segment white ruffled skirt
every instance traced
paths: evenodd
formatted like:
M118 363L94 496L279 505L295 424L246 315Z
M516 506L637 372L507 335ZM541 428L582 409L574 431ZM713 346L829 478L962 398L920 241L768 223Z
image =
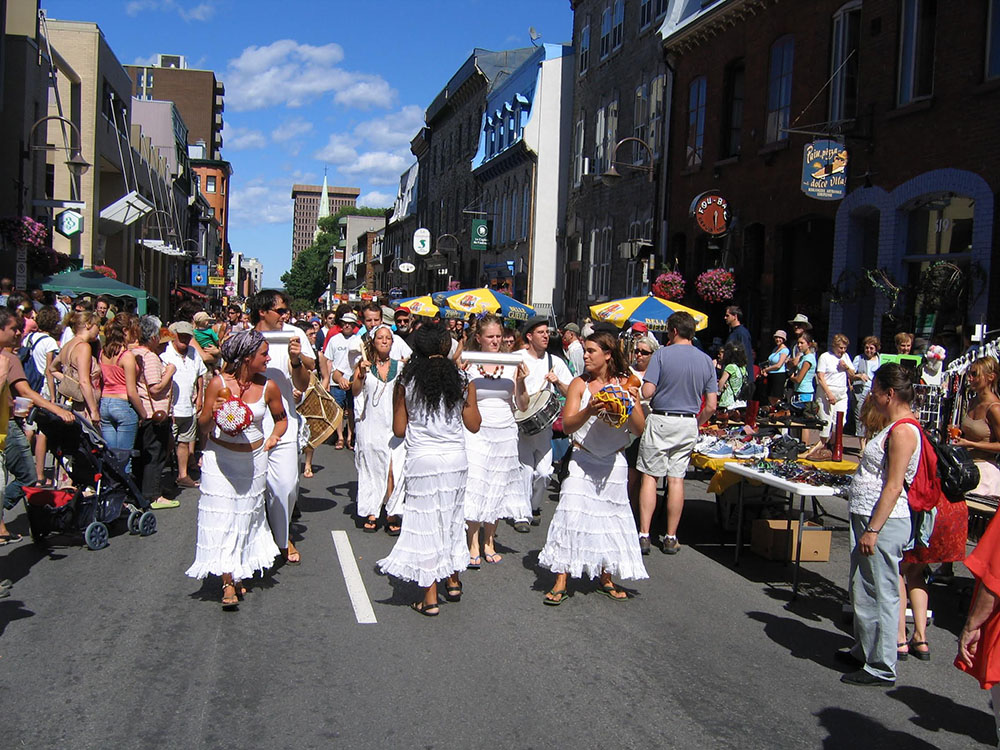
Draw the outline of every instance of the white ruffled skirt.
M546 542L539 556L539 564L557 573L566 573L575 578L597 578L605 571L620 579L636 580L648 578L642 559L638 535L627 495L627 462L620 451L602 458L578 448L573 451L566 478L562 483L558 505L548 530Z
M465 451L448 454L406 455L404 468L405 482L404 496L405 512L402 516L401 532L390 554L377 562L377 566L384 574L417 583L420 587L426 587L455 573L466 569L469 555L465 534L464 499L468 467Z
M518 451L518 428L515 424L499 427L490 426L484 423L477 434L466 431L466 446L468 457L468 479L465 497L465 519L472 522L493 523L502 518L520 519L530 517L531 513L529 478L520 461Z
M265 501L268 455L262 448L251 453L231 451L209 441L204 452L198 509L196 559L185 575L200 579L213 575L232 574L237 579L251 578L256 571L269 568L279 553L266 518Z

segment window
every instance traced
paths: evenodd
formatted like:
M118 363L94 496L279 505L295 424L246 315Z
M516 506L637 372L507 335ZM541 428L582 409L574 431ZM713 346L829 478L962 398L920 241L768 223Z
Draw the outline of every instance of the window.
M624 0L615 0L612 33L612 48L616 50L622 46L623 42L624 16Z
M522 237L527 239L529 235L531 209L530 188L530 184L526 183L523 187L522 210Z
M768 106L766 126L766 142L771 143L787 140L788 136L784 129L788 127L790 120L792 76L794 48L794 39L790 34L777 40L771 47L768 90Z
M519 191L516 182L515 183L511 193L510 226L509 236L511 241L514 242L519 238L518 231L519 228L518 217Z
M605 120L605 109L602 107L596 111L594 137L595 141L594 162L594 170L596 174L602 174L605 170L605 146L606 142L605 135L606 131Z
M833 19L829 121L834 122L853 119L857 116L858 88L858 51L860 35L861 5L860 0L855 0L838 10Z
M668 6L669 0L655 0L655 10L654 17L658 17L662 15L666 12Z
M146 73L146 87L149 88L153 87L153 74L151 71Z
M988 16L988 26L986 60L986 78L1000 77L1000 0L990 0Z
M594 294L600 297L606 297L610 295L612 260L612 246L613 234L611 226L607 226L600 232L595 262L596 270L594 284Z
M617 141L618 102L617 97L605 107L606 112L605 117L606 124L605 137L605 149L607 166L609 166L612 159L618 160L618 155L614 152Z
M723 158L738 156L741 149L742 129L745 89L745 66L742 59L730 64L726 70L726 80L725 105L722 136L721 140L722 146L721 151Z
M647 135L649 102L647 85L643 83L635 89L633 124L634 122L633 137L646 143ZM632 142L633 148L633 164L645 164L649 158L649 152L639 142Z
M652 148L655 157L659 157L660 153L663 124L665 81L665 75L661 74L652 80L649 87L649 110L648 143Z
M598 230L594 229L590 234L589 253L590 261L588 272L588 282L587 284L588 296L592 298L594 296L596 271L597 267L598 245L600 234Z
M600 57L602 61L610 54L611 44L612 11L608 6L602 13L601 35L600 42Z
M651 16L653 0L640 0L640 9L639 16L640 14L639 29L645 29L651 22Z
M589 69L590 47L590 26L589 22L581 30L579 50L579 74L582 75Z
M502 199L500 219L500 233L499 242L502 244L507 241L507 233L508 227L507 223L508 209L508 197L505 192Z
M692 81L689 86L689 106L686 157L686 168L697 168L702 164L703 158L705 119L706 77L702 76Z
M903 0L900 30L900 54L897 105L902 106L921 98L929 97L933 92L933 71L935 47L935 28L937 0Z
M576 124L574 138L573 185L578 187L582 181L583 171L585 125L585 121L582 113L580 118Z
M216 176L212 175L208 175L206 178L206 193L217 193Z

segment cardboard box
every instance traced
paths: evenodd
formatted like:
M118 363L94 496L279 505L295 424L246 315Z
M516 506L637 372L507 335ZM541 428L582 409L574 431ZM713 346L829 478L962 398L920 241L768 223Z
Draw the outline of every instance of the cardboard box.
M798 532L798 521L792 521L789 531L787 519L758 519L753 522L751 537L751 548L753 552L768 560L787 561L795 559L793 548ZM801 562L825 562L829 560L832 537L832 532L823 530L807 530L811 527L820 528L817 524L806 522L806 528L803 532Z

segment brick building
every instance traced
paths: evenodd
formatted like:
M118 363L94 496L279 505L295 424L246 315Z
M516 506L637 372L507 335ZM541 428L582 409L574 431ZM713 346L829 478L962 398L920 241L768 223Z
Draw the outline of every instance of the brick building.
M744 307L755 339L766 345L767 335L799 311L813 319L822 346L830 333L843 330L852 340L852 352L862 336L874 333L886 341L898 330L910 330L957 348L956 334L996 313L998 298L990 269L1000 157L995 124L1000 103L1000 40L996 39L1000 4L994 0L961 0L945 5L928 0L818 0L809 4L756 0L718 0L711 2L676 2L661 28L667 59L675 72L671 101L671 133L665 211L669 229L667 257L678 257L690 285L699 272L719 264L735 269L738 303ZM843 143L849 155L844 200L816 200L801 192L804 147L818 137ZM692 198L715 189L728 200L732 223L728 235L715 239L698 230L689 213ZM689 303L713 312L713 332L720 333L719 310L690 297ZM883 293L867 280L866 271L884 270ZM901 291L894 306L889 299L894 286Z
M292 261L304 249L312 245L314 241L322 193L322 186L296 184L292 186L291 197L293 201L293 218ZM330 215L334 214L343 207L355 207L361 189L352 187L328 187L327 191Z
M574 319L588 314L588 306L601 301L643 293L648 258L663 242L658 205L662 179L650 180L650 175L658 175L663 164L664 119L667 78L660 38L656 32L669 8L667 0L570 0L574 14L573 37L576 65L571 124L573 134L565 226L566 262L565 317ZM617 179L601 177L613 164L622 177ZM637 139L620 144L623 138Z
M133 97L146 100L165 100L174 102L189 130L189 144L202 143L206 144L206 158L214 160L221 159L225 86L217 80L213 71L189 69L184 56L159 54L157 58L157 64L148 66L130 65L124 66L131 80Z

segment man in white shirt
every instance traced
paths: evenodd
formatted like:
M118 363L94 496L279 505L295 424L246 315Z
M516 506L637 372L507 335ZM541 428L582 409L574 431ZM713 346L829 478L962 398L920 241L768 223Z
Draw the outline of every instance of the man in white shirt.
M320 356L320 365L323 386L346 412L349 408L350 375L354 372L348 372L348 352L349 342L355 335L359 326L357 318L353 313L347 312L340 319L341 331L330 337ZM344 446L344 431L346 427L350 440L350 421L342 418L336 430L337 439L336 448L341 450Z
M189 322L176 322L168 327L173 338L159 359L166 365L173 364L176 370L172 383L172 402L173 432L175 441L178 469L176 484L183 488L196 488L199 484L189 477L188 462L194 450L197 439L197 413L202 409L203 379L207 372L206 366L191 344L194 330Z
M562 328L562 343L567 362L570 367L571 373L574 377L581 376L584 371L584 351L583 346L580 340L580 327L575 323L569 323Z
M289 314L289 300L282 292L275 290L261 290L249 300L251 323L268 340L270 361L264 375L278 385L289 426L277 445L269 452L267 479L269 494L267 506L268 521L277 545L287 563L294 565L301 561L300 554L291 541L289 525L299 489L299 454L298 443L301 417L297 411L293 389L303 392L308 388L310 371L306 364L307 358L314 361L316 354L306 338L305 345L296 333L283 330L283 317ZM273 428L273 420L268 410L264 416L263 431L268 435Z
M551 390L555 396L565 396L573 376L562 359L553 356L547 352L549 342L548 319L539 315L528 320L523 330L527 346L520 352L529 371L525 379L525 388L529 397L542 390ZM533 435L521 433L519 437L519 457L522 465L531 478L531 503L533 515L530 525L538 525L541 512L541 502L547 490L549 481L553 472L552 459L552 428L548 427ZM514 529L522 534L530 530L528 519L515 519Z
M354 370L362 358L363 346L370 331L383 322L383 314L381 306L375 302L370 302L362 308L362 322L364 326L361 336L356 336L349 340L348 353L348 363L349 371L343 374L349 378L353 375ZM390 358L405 361L410 357L412 350L403 339L394 333L392 346L389 354Z

